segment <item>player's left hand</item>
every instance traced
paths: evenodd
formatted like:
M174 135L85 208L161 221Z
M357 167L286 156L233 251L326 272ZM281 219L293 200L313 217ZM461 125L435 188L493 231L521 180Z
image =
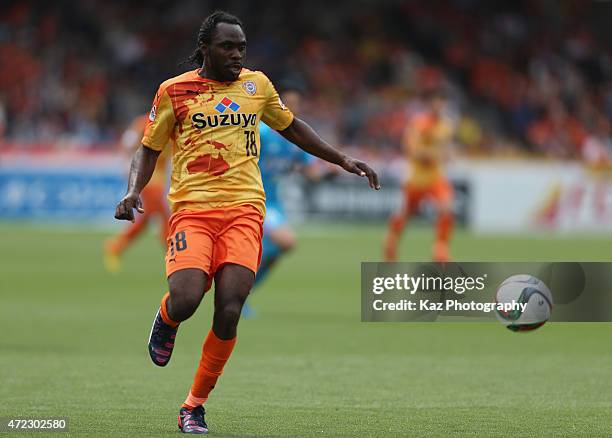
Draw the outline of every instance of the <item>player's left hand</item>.
M348 172L356 174L362 177L368 177L369 186L377 191L381 188L378 180L378 176L376 172L364 162L355 159L347 156L341 164L341 167Z

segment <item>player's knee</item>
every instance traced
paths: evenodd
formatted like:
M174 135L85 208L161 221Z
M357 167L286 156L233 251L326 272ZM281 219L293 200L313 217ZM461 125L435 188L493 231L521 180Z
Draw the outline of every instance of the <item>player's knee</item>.
M218 317L219 321L226 325L233 326L237 325L240 316L241 310L241 305L235 304L237 305L226 306L216 312L216 316Z
M233 302L218 307L215 309L214 320L215 332L219 335L228 338L234 337L241 313L242 303L237 302Z
M194 293L185 293L185 291L180 292L175 290L174 293L171 291L170 305L168 311L171 318L176 321L184 321L193 315L197 309L202 297L202 291L199 295Z
M179 274L178 272L170 276L169 281L169 288L170 298L168 311L171 318L176 321L183 321L189 318L197 309L201 301L204 294L204 288L206 280L205 274L201 273L194 273L198 275L189 275L189 273Z

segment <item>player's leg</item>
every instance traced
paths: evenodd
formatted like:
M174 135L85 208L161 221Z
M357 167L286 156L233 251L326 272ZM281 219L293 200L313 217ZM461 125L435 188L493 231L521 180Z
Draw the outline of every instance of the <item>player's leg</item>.
M215 309L213 319L213 325L204 342L200 362L190 392L179 412L179 427L184 432L190 433L191 427L207 428L203 418L204 412L202 406L206 402L235 346L238 323L243 305L254 283L255 275L261 256L262 217L260 213L251 206L236 208L230 217L229 224L217 238L215 245L215 257L211 268L215 275Z
M206 401L218 378L222 373L224 366L232 352L236 341L237 327L243 305L253 285L255 277L254 272L245 267L233 264L224 264L215 275L215 309L213 319L213 325L207 336L203 346L201 360L190 393L183 406L190 409L203 405Z
M203 429L209 429L204 418L205 411L203 407L222 372L224 367L232 353L236 343L237 327L242 307L254 282L255 275L253 271L242 266L231 264L226 264L219 269L215 276L215 309L213 319L213 325L207 336L203 345L201 357L191 389L179 412L178 424L180 429L186 433L202 433Z
M169 290L167 297L164 301L167 315L170 320L177 323L184 321L191 317L197 309L207 289L208 275L203 270L194 268L188 268L173 273L168 279Z
M197 309L203 297L208 281L207 273L199 269L190 268L175 272L168 278L169 290L162 299L160 307L155 317L151 331L148 346L150 357L157 366L166 366L171 357L178 328L181 323L193 315Z
M174 341L179 324L193 315L199 305L206 290L210 289L211 277L206 273L210 272L211 266L214 238L208 233L216 228L214 222L206 222L206 227L201 226L202 218L189 214L180 213L170 218L170 234L168 238L168 249L166 255L166 271L168 278L169 292L164 295L159 309L155 317L149 341L149 353L154 363L159 366L165 366L170 359L174 345Z
M433 260L437 262L445 262L450 260L450 255L449 244L453 229L454 222L453 207L453 189L451 184L445 178L436 183L432 192L432 196L435 201L437 207L436 238L433 248Z
M255 275L253 271L243 266L232 264L224 264L215 275L215 307L212 331L219 339L230 340L236 337L238 323L242 307L255 281Z
M403 202L397 212L392 215L389 221L383 249L384 253L385 261L391 262L397 260L397 250L402 234L407 222L408 221L418 202L418 192L407 185L402 189L403 197Z

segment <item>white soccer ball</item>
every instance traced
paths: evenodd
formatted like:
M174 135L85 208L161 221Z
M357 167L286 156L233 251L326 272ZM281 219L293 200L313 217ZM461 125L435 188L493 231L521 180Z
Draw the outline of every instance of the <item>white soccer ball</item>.
M500 322L509 329L516 332L521 331L529 331L534 330L540 327L550 318L553 305L553 300L551 292L544 282L531 275L521 274L512 276L502 282L497 291L495 297L496 303L517 303L516 310L505 311L497 309L496 315Z

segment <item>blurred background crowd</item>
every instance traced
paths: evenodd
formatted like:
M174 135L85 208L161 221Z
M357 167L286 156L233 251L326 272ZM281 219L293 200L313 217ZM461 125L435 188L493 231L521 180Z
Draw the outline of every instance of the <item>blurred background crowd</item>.
M423 93L433 89L445 90L452 104L450 110L457 125L456 148L466 155L522 155L609 162L612 156L612 27L612 2L526 0L502 2L481 0L417 1L294 2L291 8L281 7L282 1L107 1L4 1L0 7L0 65L12 67L0 69L0 143L3 148L25 149L48 148L111 149L132 117L147 112L158 85L165 79L197 66L179 64L194 50L197 32L203 18L218 7L230 11L242 18L249 43L247 66L265 71L275 82L289 77L304 82L307 92L302 117L314 125L324 137L346 148L359 148L362 154L387 159L399 154L402 134L410 115L419 110Z

